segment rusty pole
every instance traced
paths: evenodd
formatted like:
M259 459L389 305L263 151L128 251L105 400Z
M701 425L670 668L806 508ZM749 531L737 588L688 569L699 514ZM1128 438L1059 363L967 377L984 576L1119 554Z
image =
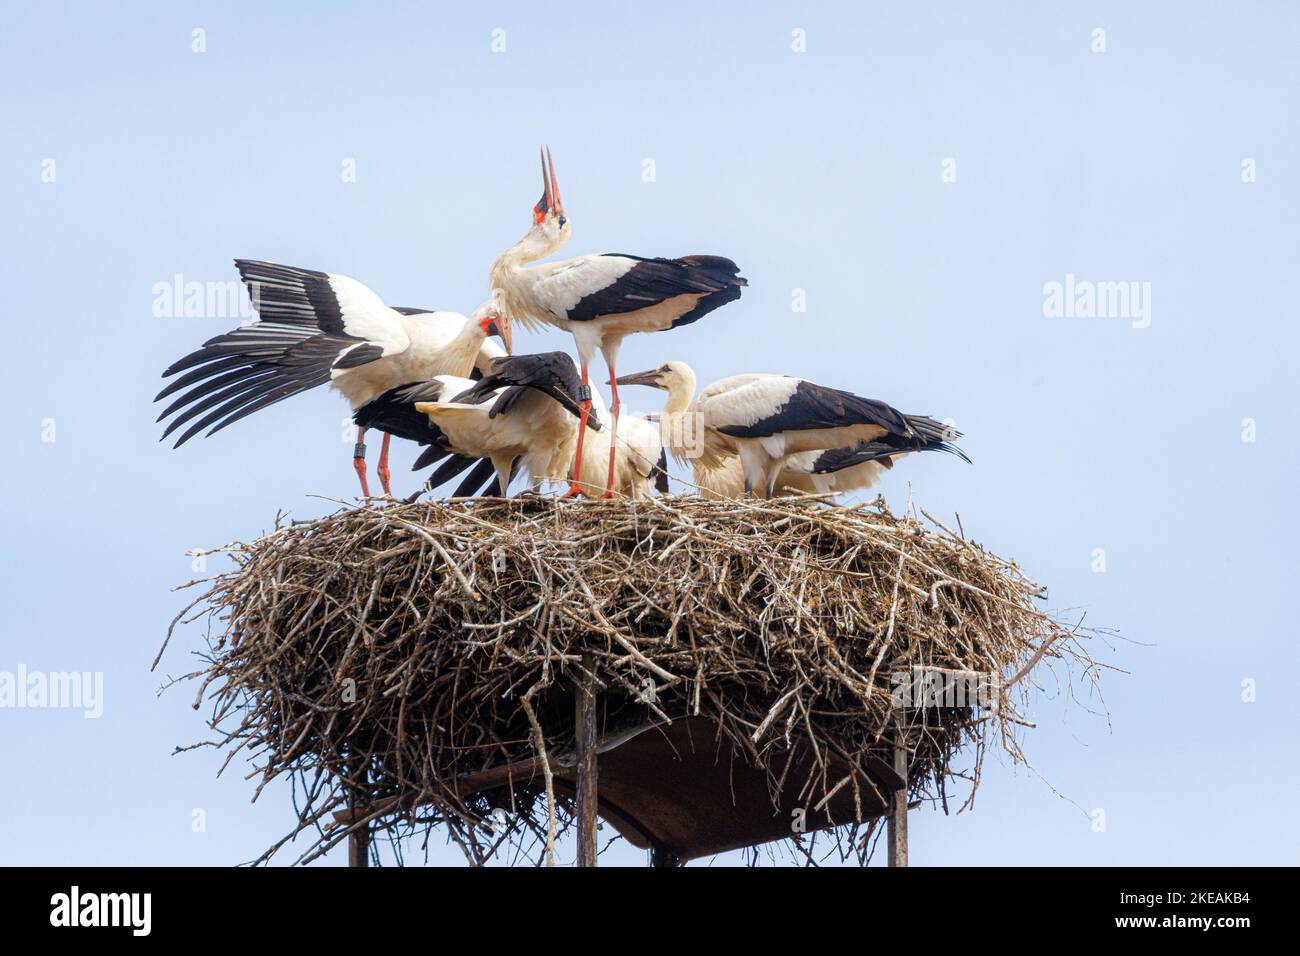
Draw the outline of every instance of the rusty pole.
M597 706L594 664L593 656L588 654L583 656L581 673L576 688L576 745L576 799L577 865L581 867L596 867L598 807L596 742L597 738Z
M909 762L905 736L901 727L897 730L894 745L894 769L903 781L902 787L891 794L887 827L888 867L908 867L908 844L907 831Z

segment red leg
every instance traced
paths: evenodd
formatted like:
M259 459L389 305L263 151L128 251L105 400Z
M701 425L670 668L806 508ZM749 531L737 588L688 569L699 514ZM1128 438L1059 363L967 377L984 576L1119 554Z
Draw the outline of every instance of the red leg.
M611 412L611 424L609 466L606 491L602 497L611 498L615 496L614 490L617 446L618 426L621 405L617 385L617 376L613 363L609 363L609 377L612 395Z
M570 478L570 488L560 497L565 498L583 493L580 484L584 443L591 403L589 400L580 404L579 430L573 467ZM589 375L587 362L583 361L581 369L582 384L589 387Z
M381 482L385 495L391 497L390 476L390 471L388 465L388 458L391 435L385 431L382 443L380 456L377 468L377 472Z
M356 443L354 450L353 465L360 481L362 496L369 498L369 493L365 465L365 459L366 447L364 443L366 428L359 428Z

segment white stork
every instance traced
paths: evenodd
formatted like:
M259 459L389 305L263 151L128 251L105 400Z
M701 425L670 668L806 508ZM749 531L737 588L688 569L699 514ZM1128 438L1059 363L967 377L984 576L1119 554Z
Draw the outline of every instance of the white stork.
M882 444L879 448L867 447L877 443L866 443L857 447L798 453L789 457L781 467L774 489L775 493L835 494L873 487L884 471L893 467L894 460L908 452L897 452ZM694 483L704 497L715 499L734 499L744 494L744 473L739 457L726 456L718 468L701 467L697 461L694 468Z
M641 418L627 419L617 442L614 493L634 499L648 497L654 489L667 492L667 462L658 427ZM537 494L544 483L561 482L573 474L579 423L572 414L556 420L552 415L531 439L537 453L517 464L526 466L531 481L530 490ZM472 496L496 470L491 460L454 452L448 443L439 444L431 435L419 435L389 419L386 423L400 429L392 433L431 445L412 466L417 470L445 458L424 485L429 490L465 473L453 496ZM599 429L587 436L582 453L587 471L604 467L609 455L608 429ZM504 366L498 366L475 387L477 393L519 380L520 363L536 356L517 356ZM396 398L413 408L412 393L423 400L451 401L456 391L448 388L438 396L397 390ZM602 421L607 411L598 392L591 392L591 420ZM574 390L581 390L577 368L568 360L573 375L565 379ZM582 493L599 494L602 488L583 484ZM357 414L371 421L374 413L367 407ZM463 394L457 401L468 401ZM417 422L416 431L424 426Z
M497 476L497 493L507 497L511 479L521 467L537 479L566 468L574 456L577 434L577 420L581 417L579 380L571 358L561 352L498 358L478 382L448 375L391 389L359 408L353 420L361 427L375 427L429 446L413 466L420 469L446 455L451 461L436 473L426 487L432 487L479 458L489 460ZM480 484L475 470L456 492ZM588 415L585 425L597 431L602 427L597 417Z
M770 374L744 374L721 379L695 395L696 376L685 362L671 361L656 369L619 378L619 384L652 386L669 393L659 422L664 443L677 459L696 459L698 467L708 470L721 468L729 456L739 457L746 494L761 490L770 499L783 469L795 454L850 448L875 461L909 451L941 450L966 458L949 440L961 436L941 423L924 416L902 414L885 403L819 385L800 378Z
M493 300L485 303L469 318L454 312L387 307L371 289L349 277L259 261L235 260L260 320L214 338L164 371L163 378L188 370L156 395L155 402L192 385L159 415L158 421L180 411L163 432L163 438L197 417L174 444L176 448L210 425L209 436L250 413L326 382L343 394L354 411L387 389L442 374L465 376L502 353L486 337L498 335L509 351L512 334L509 318ZM364 496L370 496L365 469L364 428L359 429L352 459ZM385 494L391 494L388 458L390 435L385 433L377 470Z
M664 330L691 323L739 296L745 283L731 259L698 254L677 259L649 258L616 254L595 254L531 267L527 265L553 253L566 242L572 229L562 204L549 150L542 157L544 194L533 209L533 224L521 240L504 252L491 269L491 286L505 311L527 328L539 323L567 330L574 336L580 357L583 386L589 385L588 369L596 350L600 350L610 371L612 423L606 496L613 494L620 406L615 367L620 346L627 334ZM585 430L579 430L579 448L570 494L580 492Z
M615 494L634 499L649 497L654 489L666 494L668 490L667 462L659 428L642 418L634 416L625 420L616 441L614 476L612 489ZM610 456L609 448L613 430L604 430L590 436L583 452L583 468L599 473L599 469ZM588 482L581 485L582 493L600 494L601 488ZM597 393L593 393L593 412L605 411Z

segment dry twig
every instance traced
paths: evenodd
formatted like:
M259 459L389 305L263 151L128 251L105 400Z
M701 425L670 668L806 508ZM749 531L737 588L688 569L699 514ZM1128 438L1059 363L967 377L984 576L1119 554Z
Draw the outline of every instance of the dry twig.
M303 862L342 840L341 828L322 828L332 813L355 805L378 828L399 832L443 826L474 863L482 863L503 841L483 845L485 818L506 805L524 821L511 838L535 840L526 856L537 862L553 858L555 838L570 822L569 808L551 787L551 765L572 746L572 671L584 654L594 655L597 679L631 722L706 714L735 752L762 763L797 735L811 741L816 759L805 780L786 780L779 759L769 769L773 786L793 786L823 805L840 788L870 786L855 774L830 773L832 753L855 764L890 732L899 717L890 696L899 674L915 667L1016 678L1065 662L1094 679L1098 669L1082 644L1088 633L1060 623L1034 604L1042 590L1011 564L939 524L804 497L760 502L661 497L645 501L460 500L366 505L226 547L237 566L203 583L208 589L186 610L225 621L189 677L211 701L218 747L251 753L262 786L287 774L304 783L294 831L314 833ZM1033 679L1004 688L996 711L968 705L911 712L912 795L944 801L954 778L977 785L987 739L1022 761L1017 735ZM531 761L544 772L519 772L489 792L461 792L460 781L489 769ZM847 853L866 854L875 821L863 820L838 833ZM959 752L974 762L970 771L953 767Z

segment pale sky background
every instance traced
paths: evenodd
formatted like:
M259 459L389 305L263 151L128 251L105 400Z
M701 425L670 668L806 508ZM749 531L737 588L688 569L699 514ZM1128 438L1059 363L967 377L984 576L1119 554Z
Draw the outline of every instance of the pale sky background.
M895 468L882 490L897 509L909 493L936 516L959 513L968 533L1051 587L1050 605L1127 638L1096 652L1127 672L1104 679L1109 720L1044 697L1025 742L1035 773L991 761L974 812L948 818L929 808L912 815L912 860L919 864L1275 864L1300 862L1296 714L1297 353L1296 272L1300 225L1297 6L1268 3L738 4L668 13L665 4L7 4L0 30L0 267L8 293L4 377L0 669L103 671L106 701L98 721L64 710L0 710L0 862L228 864L253 858L292 822L285 788L252 803L238 764L218 781L216 753L169 754L205 734L188 687L163 693L148 667L183 596L168 589L192 577L188 549L257 535L281 510L306 519L356 490L342 399L323 390L283 403L176 451L159 442L152 399L165 366L232 322L153 316L153 284L172 279L230 282L233 257L262 258L355 276L395 304L470 311L485 297L490 261L525 230L538 189L537 144L551 143L575 235L565 252L714 253L735 258L752 284L740 301L681 331L629 339L622 352L626 371L684 357L705 381L744 371L785 371L957 422L974 465L934 455ZM1066 278L1151 283L1151 326L1120 318L1045 318L1043 285ZM197 626L178 635L159 672L184 672L203 635ZM520 350L567 347L563 336L518 334ZM414 488L405 446L394 453L397 490ZM608 859L641 864L645 855L624 845ZM193 28L206 29L206 53L191 52ZM791 311L794 289L806 289L807 313ZM492 30L505 29L506 53L491 52ZM206 811L207 832L191 832L194 809ZM794 29L806 30L806 53L791 50ZM434 860L459 863L459 851L437 847ZM1094 28L1105 29L1105 53L1092 53Z

